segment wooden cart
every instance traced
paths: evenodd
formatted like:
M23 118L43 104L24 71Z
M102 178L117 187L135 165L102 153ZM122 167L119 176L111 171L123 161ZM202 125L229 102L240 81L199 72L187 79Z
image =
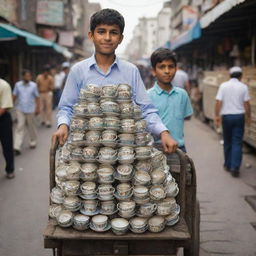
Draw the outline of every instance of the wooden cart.
M89 230L81 232L75 230L71 228L62 228L56 225L55 221L50 218L44 233L44 248L53 248L53 255L64 256L121 255L132 255L136 256L157 255L159 256L176 255L178 248L183 247L185 256L195 256L199 255L200 229L200 214L199 203L196 199L196 177L195 168L192 160L178 149L177 153L171 154L167 156L169 165L171 169L172 174L177 181L180 191L177 197L177 201L180 205L181 209L179 222L174 227L166 227L164 231L160 233L154 233L146 232L143 234L136 234L129 232L122 236L115 235L110 231L102 233L97 233ZM57 145L52 145L50 152L50 190L55 186L55 161Z

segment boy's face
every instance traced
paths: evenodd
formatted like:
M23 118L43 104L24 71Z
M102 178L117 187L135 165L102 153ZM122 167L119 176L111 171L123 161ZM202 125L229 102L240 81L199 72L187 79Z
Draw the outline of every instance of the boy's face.
M23 80L26 81L30 81L31 79L32 78L30 73L28 72L26 72L23 76Z
M95 47L96 53L98 53L104 55L110 55L114 54L115 50L122 41L123 37L123 36L120 31L120 29L118 25L109 25L101 24L97 26L93 32L91 30L88 34L89 38L93 41Z
M173 61L171 60L164 60L164 61L157 63L155 69L153 67L152 72L153 76L156 77L157 80L159 84L166 84L164 85L170 84L175 75L176 71L176 67Z

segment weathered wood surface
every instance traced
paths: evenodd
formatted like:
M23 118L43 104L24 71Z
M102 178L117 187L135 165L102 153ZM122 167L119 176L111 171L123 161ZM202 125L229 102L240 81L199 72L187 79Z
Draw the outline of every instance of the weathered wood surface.
M56 225L56 223L50 219L47 227L44 232L44 239L51 239L80 240L185 240L190 239L190 234L188 230L187 225L182 217L179 222L175 226L171 227L166 227L164 231L160 233L156 233L146 232L143 234L137 234L130 232L124 235L120 236L115 235L110 231L99 233L89 230L81 232L77 231L72 228L62 228Z

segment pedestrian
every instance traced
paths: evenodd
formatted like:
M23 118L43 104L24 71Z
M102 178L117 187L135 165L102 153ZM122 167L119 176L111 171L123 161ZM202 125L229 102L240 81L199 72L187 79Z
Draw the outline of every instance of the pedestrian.
M176 87L179 87L186 90L189 95L190 93L190 84L188 75L183 69L183 64L179 62L178 64L177 62L177 70L174 77L172 81L172 85Z
M31 81L32 76L30 70L24 70L22 73L22 80L16 83L13 92L13 98L15 105L17 117L17 125L15 130L14 143L14 151L15 155L20 155L26 129L26 125L27 127L28 133L30 141L29 145L31 149L35 148L37 144L37 136L35 122L35 114L40 114L39 95L37 85L35 82Z
M63 73L62 77L63 77L61 89L62 90L64 89L68 75L70 66L70 63L69 62L65 62L63 63L62 64L62 75Z
M224 169L231 172L233 177L238 177L241 164L242 160L242 142L244 133L245 117L249 126L251 122L251 114L250 99L247 85L244 84L240 81L242 77L242 68L235 66L237 67L233 67L229 70L230 76L230 80L225 82L221 84L218 90L216 98L215 111L215 123L216 127L219 127L222 119L223 136L224 142Z
M184 89L177 87L172 86L172 80L175 75L176 69L176 58L174 54L169 49L165 48L160 48L152 53L151 57L152 73L156 80L155 84L152 88L147 91L152 101L158 110L161 119L164 124L175 141L177 141L179 147L182 151L186 152L185 144L184 139L184 119L192 115L193 111L190 100L187 93Z
M120 13L112 9L103 9L91 15L90 24L90 30L88 35L95 47L95 54L89 58L77 63L72 67L68 76L64 90L59 105L59 111L57 115L58 123L58 129L52 139L53 144L58 139L62 146L67 139L69 126L73 111L73 105L78 102L80 90L88 84L96 84L100 87L107 84L117 84L124 83L132 86L134 100L142 109L143 115L148 122L148 130L153 133L161 137L163 147L166 152L172 152L176 150L177 144L169 134L168 130L161 121L157 113L157 109L153 105L148 96L138 70L135 65L120 59L115 54L115 50L122 41L123 37L124 23L124 18Z
M37 76L36 81L38 88L40 96L40 108L41 124L44 125L49 128L52 124L52 101L54 86L54 82L53 78L50 74L50 67L49 65L45 65L43 69L43 72Z
M0 139L2 147L3 153L6 163L5 172L6 170L6 176L9 180L15 177L14 170L14 161L13 142L12 121L11 115L9 111L13 106L12 94L10 85L4 80L0 78Z

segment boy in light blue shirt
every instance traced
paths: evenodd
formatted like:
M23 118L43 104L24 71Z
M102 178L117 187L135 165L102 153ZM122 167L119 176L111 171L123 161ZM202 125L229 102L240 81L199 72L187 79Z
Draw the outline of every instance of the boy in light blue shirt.
M152 73L156 80L155 84L152 88L147 91L152 101L158 110L160 118L166 127L167 127L170 134L177 142L180 149L186 152L185 144L184 139L184 119L192 115L193 111L190 100L186 91L180 88L172 86L171 82L175 74L177 69L176 65L177 63L176 59L174 55L169 49L165 48L160 48L152 53L151 57Z

